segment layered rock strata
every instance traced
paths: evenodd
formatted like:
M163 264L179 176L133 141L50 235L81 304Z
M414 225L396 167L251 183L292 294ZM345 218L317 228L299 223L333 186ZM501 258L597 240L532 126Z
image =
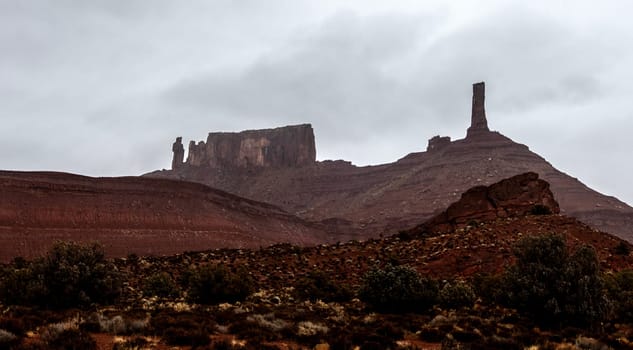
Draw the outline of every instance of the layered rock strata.
M275 206L246 199L199 184L188 182L135 177L115 178L93 178L61 173L21 172L0 171L0 261L6 261L17 256L29 258L44 253L55 240L68 240L89 242L100 241L110 256L124 257L129 254L150 255L174 254L189 250L199 250L217 248L257 248L284 242L302 245L310 245L330 241L334 239L321 230L286 212Z

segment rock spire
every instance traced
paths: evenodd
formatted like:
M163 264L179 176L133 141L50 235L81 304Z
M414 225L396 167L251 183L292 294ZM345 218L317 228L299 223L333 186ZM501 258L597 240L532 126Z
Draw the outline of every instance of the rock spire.
M489 131L487 123L486 115L485 110L485 82L480 82L473 84L472 113L471 116L471 125L467 131L467 137L473 136L475 134L483 131L485 132Z
M172 170L178 169L182 166L184 158L184 148L182 144L182 137L177 137L175 142L173 143L172 148L173 153L172 166Z

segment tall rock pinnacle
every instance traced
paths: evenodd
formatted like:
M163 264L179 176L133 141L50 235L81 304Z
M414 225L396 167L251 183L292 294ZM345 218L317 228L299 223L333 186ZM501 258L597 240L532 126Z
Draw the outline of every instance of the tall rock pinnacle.
M175 142L173 143L172 148L173 153L172 166L172 170L174 170L181 167L183 163L184 155L184 148L182 144L182 137L177 137Z
M472 112L471 117L471 125L467 131L467 137L471 136L475 133L483 131L489 131L485 111L485 83L483 82L473 84Z

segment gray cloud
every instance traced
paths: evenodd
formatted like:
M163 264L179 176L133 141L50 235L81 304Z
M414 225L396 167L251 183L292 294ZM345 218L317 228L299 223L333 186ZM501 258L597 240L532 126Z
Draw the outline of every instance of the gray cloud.
M489 125L547 157L553 164L602 191L633 202L633 189L627 176L633 169L622 162L632 145L626 132L633 129L631 89L631 24L621 19L622 4L577 2L573 13L557 6L489 1L473 6L468 2L422 6L417 2L387 6L384 2L353 1L343 7L336 2L270 1L192 1L184 4L168 1L0 1L0 76L0 134L0 168L63 170L93 175L136 174L169 166L171 140L176 136L200 140L213 130L234 131L309 122L315 126L319 158L345 158L361 165L393 161L409 152L423 150L427 139L437 133L462 138L469 121L470 83L486 80Z

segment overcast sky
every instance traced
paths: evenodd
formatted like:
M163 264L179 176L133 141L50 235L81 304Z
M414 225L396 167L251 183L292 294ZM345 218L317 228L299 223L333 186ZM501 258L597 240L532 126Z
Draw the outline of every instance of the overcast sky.
M204 140L209 131L237 131L311 122L315 130L318 159L347 159L358 165L392 162L411 152L425 150L427 139L438 134L462 139L470 121L471 83L486 81L488 122L490 127L529 147L557 167L597 190L633 204L632 162L633 138L633 8L629 1L449 1L391 1L207 0L203 1L131 0L0 0L0 169L64 171L94 176L136 175L171 166L171 144L177 135L185 140Z

